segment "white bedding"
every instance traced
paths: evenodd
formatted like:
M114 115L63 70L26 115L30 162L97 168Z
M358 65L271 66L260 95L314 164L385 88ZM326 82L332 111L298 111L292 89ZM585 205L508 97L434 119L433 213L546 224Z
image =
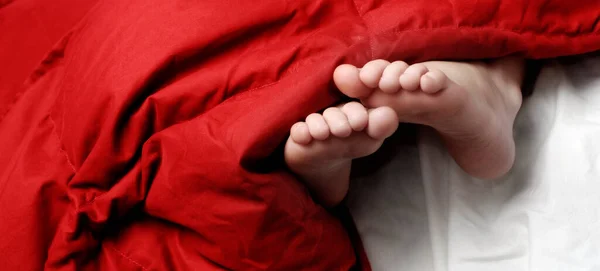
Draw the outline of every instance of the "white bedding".
M473 179L463 173L448 155L430 130L421 127L411 144L411 129L403 129L386 143L383 151L374 157L356 163L357 175L353 180L348 203L367 251L373 270L466 271L498 270L505 271L600 270L600 56L590 56L551 63L542 70L533 95L526 99L515 124L517 158L515 166L509 175L500 180L492 182Z

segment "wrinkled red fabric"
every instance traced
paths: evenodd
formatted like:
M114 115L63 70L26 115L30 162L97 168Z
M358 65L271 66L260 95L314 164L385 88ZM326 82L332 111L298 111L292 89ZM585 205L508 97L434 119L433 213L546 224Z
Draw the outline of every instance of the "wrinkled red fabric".
M341 99L331 82L332 70L341 63L360 65L377 58L407 60L492 58L515 54L530 58L545 58L583 53L600 49L600 2L596 0L563 1L559 0L426 0L266 0L262 1L206 0L105 0L0 0L0 233L0 266L5 270L347 270L358 264L362 270L370 270L358 243L353 246L351 219L340 220L312 201L307 189L283 167L281 147L292 123Z

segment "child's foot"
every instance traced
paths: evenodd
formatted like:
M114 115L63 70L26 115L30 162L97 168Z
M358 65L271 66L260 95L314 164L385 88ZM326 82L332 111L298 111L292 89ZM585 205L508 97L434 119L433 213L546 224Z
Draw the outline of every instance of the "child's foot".
M305 122L298 122L292 126L289 139L286 144L284 154L286 162L289 168L303 179L319 201L324 205L328 207L336 205L342 201L347 192L349 184L350 170L352 159L366 156L375 152L387 137L391 136L397 128L399 122L396 114L390 107L381 107L369 110L359 103L351 102L339 106L326 109L322 114L312 114L307 117Z
M348 65L342 65L334 72L334 80L339 89L348 96L359 99L368 107L390 106L397 112L400 121L432 126L441 136L450 153L459 165L468 173L476 177L490 179L500 177L509 171L514 161L515 151L513 136L513 123L521 104L521 96L520 87L523 75L523 64L521 60L506 58L491 63L431 62L418 63L410 66L400 61L391 63L381 60L371 61L361 69Z

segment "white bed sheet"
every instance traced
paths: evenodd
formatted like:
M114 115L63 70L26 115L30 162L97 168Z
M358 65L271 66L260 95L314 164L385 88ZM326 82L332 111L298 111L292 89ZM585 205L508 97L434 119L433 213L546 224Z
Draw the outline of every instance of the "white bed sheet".
M369 172L353 178L348 203L367 251L373 270L466 271L498 270L505 271L600 270L600 56L588 56L547 64L541 73L532 96L526 99L515 124L517 155L515 166L509 175L500 180L492 182L473 179L462 172L445 151L434 134L426 128L420 128L412 144L409 130L403 129L386 143L382 152L371 158L356 163L356 172Z

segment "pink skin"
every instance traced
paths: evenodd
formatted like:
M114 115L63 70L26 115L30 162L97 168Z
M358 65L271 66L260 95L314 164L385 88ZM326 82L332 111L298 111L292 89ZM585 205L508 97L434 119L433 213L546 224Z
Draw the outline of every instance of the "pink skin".
M289 138L285 147L285 158L289 168L303 179L311 190L318 201L328 207L336 205L345 197L348 189L351 164L353 159L370 155L378 149L386 138L392 135L398 127L398 119L396 114L390 107L383 107L367 110L361 103L351 102L327 109L321 114L310 114L304 122L298 122L292 126Z
M468 173L478 178L491 179L504 175L511 167L514 161L514 142L512 136L512 126L521 104L520 86L523 75L523 60L504 58L491 63L427 62L409 65L401 61L390 63L384 60L374 60L359 68L349 65L342 65L337 68L333 77L338 88L347 96L360 99L362 104L353 102L326 109L323 114L311 114L302 122L296 123L292 128L285 149L285 158L289 168L306 182L318 201L327 206L334 206L344 198L348 189L351 163L353 159L370 155L378 149L386 138L392 135L398 126L398 121L431 126L439 133L449 152L460 166Z
M515 150L512 134L514 120L521 105L521 91L520 86L523 79L524 65L522 60L511 58L503 58L490 63L441 62L437 61L418 63L410 66L403 62L397 61L392 63L382 60L371 61L361 69L348 65L339 65L334 74L334 80L341 91L350 97L359 98L366 107L388 106L395 110L400 121L431 126L439 133L449 152L460 166L469 174L482 179L494 179L506 174L510 169L514 161Z

